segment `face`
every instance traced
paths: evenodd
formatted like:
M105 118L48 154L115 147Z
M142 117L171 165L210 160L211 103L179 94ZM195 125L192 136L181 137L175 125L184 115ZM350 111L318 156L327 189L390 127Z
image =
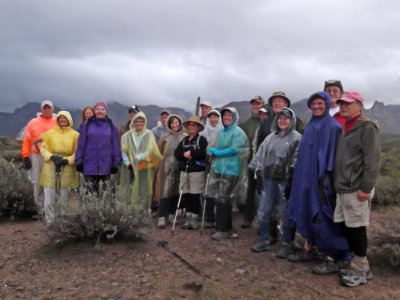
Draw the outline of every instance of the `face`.
M197 134L199 130L199 125L197 123L193 122L188 122L186 128L187 126L187 129L189 133L189 135L191 135L192 136Z
M178 119L177 118L173 118L171 122L170 121L170 126L173 131L178 132L178 131L180 127L180 123Z
M258 114L258 110L261 108L262 104L263 103L258 103L257 101L253 100L251 104L252 110L253 115L257 116Z
M209 118L208 116L211 126L216 127L219 121L219 116L215 114L211 114L210 116L209 114Z
M278 120L278 126L281 132L282 131L286 131L289 126L290 122L290 118L288 117L282 113L282 114L279 115Z
M128 111L128 115L130 122L136 114L136 112L134 111L130 111L129 113Z
M47 118L51 117L54 111L54 108L50 107L52 106L46 105L41 109L41 111L42 115Z
M311 110L314 116L318 117L323 115L326 109L326 106L324 100L320 98L315 98L311 103Z
M340 115L347 120L349 120L355 117L361 113L361 110L363 106L361 102L355 101L357 102L348 102L340 101L339 105L340 109Z
M163 126L166 126L166 121L169 115L167 113L163 113L162 115L161 113L160 120Z
M280 97L274 97L272 101L272 108L275 114L279 113L283 108L287 107L288 103L287 102L284 98Z
M62 116L60 116L56 119L58 120L58 124L61 128L66 127L70 126L69 125L69 122L67 118L66 117L61 115Z
M268 118L268 114L264 112L259 112L258 114L262 121Z
M223 115L223 124L226 126L230 126L232 124L233 118L233 114L229 111L225 111Z
M84 117L86 121L87 120L94 115L93 114L93 113L91 109L86 109L84 113Z
M339 87L335 86L328 86L324 91L329 94L331 101L331 107L336 107L337 105L336 101L342 96L343 92L341 91Z
M106 109L102 106L97 106L95 109L95 114L96 118L105 118L105 117L107 113Z
M211 108L205 105L202 105L201 108L201 113L203 118L206 119L208 114L211 110Z
M142 118L140 117L134 120L134 126L136 130L136 132L140 132L144 127L145 120Z

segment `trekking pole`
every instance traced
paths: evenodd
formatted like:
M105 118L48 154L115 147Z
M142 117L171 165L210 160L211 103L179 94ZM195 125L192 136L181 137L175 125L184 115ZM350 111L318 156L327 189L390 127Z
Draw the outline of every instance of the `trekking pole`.
M206 182L205 191L203 195L204 200L203 202L203 206L202 217L200 234L203 235L203 231L204 221L206 206L207 199L205 195L207 194L208 188L209 177L211 168L212 160L212 155L210 155L209 158L209 163L207 166L208 170L207 168L206 174L207 172L206 178Z
M54 217L56 221L57 215L57 208L58 198L60 197L61 183L61 166L57 164L55 164L55 194L54 213Z
M183 183L181 187L180 193L176 210L173 225L171 231L171 235L173 235L175 227L177 216L179 208L180 205L183 192L183 189L186 182L187 172L189 164L190 159L187 159L187 163L186 163L184 176Z

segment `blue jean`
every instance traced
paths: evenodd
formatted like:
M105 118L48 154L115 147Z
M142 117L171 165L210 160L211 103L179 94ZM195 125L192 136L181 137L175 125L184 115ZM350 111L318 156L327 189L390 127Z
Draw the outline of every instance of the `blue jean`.
M285 196L285 190L287 183L286 181L276 181L268 179L263 179L263 188L260 200L258 211L258 215L260 230L260 236L267 241L269 237L271 216L276 198L279 198L279 204L280 212L282 220L282 229L283 233L282 240L284 242L291 242L291 233L289 225L287 216L288 200ZM275 197L277 193L278 197Z

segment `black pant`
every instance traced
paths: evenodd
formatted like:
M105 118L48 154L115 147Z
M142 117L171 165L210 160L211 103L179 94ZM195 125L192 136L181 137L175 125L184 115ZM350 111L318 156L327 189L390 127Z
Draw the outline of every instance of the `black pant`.
M221 203L217 202L216 207L216 229L217 231L226 232L231 231L233 228L232 215L232 205L229 203Z
M183 194L184 206L187 212L195 214L198 214L200 210L200 194L192 194L186 193L188 194Z
M256 191L256 182L254 178L254 170L252 169L248 169L248 181L247 196L245 205L243 209L244 219L247 221L252 222L254 218L256 211L255 195Z
M206 201L206 209L205 207L206 221L209 222L214 222L215 220L214 210L215 206L215 199L210 197L207 197L206 200L203 196L203 201Z
M174 196L172 197L164 198L160 199L159 204L159 208L158 213L159 211L159 217L168 217L169 214L175 214L178 200L178 196Z
M364 226L353 228L347 227L343 221L342 223L343 233L348 242L350 250L356 255L362 257L366 256L368 244L367 233L366 226Z

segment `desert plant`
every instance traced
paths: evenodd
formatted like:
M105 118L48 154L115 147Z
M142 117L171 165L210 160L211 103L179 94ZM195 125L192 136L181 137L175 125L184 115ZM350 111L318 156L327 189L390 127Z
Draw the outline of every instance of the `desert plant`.
M149 224L150 218L148 211L140 206L134 206L130 204L128 196L121 193L118 187L113 186L109 181L100 185L99 191L94 191L90 185L86 185L81 187L80 191L73 191L67 208L56 199L56 218L49 227L54 233L56 237L64 241L71 240L80 240L84 239L97 238L98 241L102 239L110 240L114 239L118 236L127 235L138 237L144 232L145 226ZM60 214L61 210L65 213Z
M2 157L0 157L0 215L5 215L13 217L19 215L31 214L35 211L35 207L33 195L33 189L31 185L26 171L20 169L15 165Z

